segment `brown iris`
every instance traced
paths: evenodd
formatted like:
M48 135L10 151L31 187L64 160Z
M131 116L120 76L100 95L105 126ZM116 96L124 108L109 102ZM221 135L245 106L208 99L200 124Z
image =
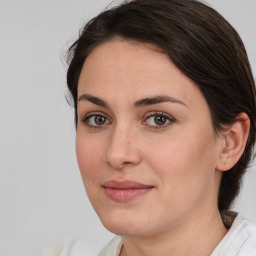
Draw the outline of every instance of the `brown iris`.
M157 125L163 125L167 122L166 121L167 118L163 116L155 116L154 120Z
M94 120L97 125L102 125L106 122L106 118L102 116L95 116Z

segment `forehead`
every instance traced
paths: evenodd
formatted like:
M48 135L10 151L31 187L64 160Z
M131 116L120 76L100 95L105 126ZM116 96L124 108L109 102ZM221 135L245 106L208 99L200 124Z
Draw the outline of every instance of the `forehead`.
M146 43L142 43L131 41L117 40L104 43L97 47L90 53L85 62L79 79L78 88L78 96L84 93L95 94L99 96L110 96L112 99L117 97L121 98L125 96L126 100L130 97L135 100L141 97L151 96L157 94L165 94L185 100L190 101L196 97L203 97L196 84L186 76L173 64L168 55L161 52L156 46Z

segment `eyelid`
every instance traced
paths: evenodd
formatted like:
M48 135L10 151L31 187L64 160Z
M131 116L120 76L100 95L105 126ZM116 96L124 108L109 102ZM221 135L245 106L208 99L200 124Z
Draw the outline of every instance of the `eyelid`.
M145 116L146 118L156 115L160 115L165 116L171 119L175 120L175 118L168 114L162 111L152 111L148 112Z
M149 127L149 129L163 129L167 127L173 123L176 122L176 119L172 116L164 112L160 111L150 111L144 116L142 124ZM102 112L98 112L96 111L94 112L90 112L85 114L80 120L83 124L84 124L89 128L97 128L95 129L103 128L112 123L111 119L108 116L108 115ZM158 116L156 115L165 117L168 121L166 124L160 125L151 125L147 124L147 120L152 117L156 116ZM105 118L106 118L107 122L105 125L105 123L101 125L90 125L89 122L87 122L91 117L95 117L93 116L101 116Z
M90 111L92 112L87 112L85 115L84 113L80 119L80 121L82 121L87 118L92 116L97 115L102 116L108 119L109 121L110 119L109 115L108 115L105 113L101 111Z
M80 119L80 122L84 123L87 127L92 128L102 128L107 125L111 124L111 121L107 114L106 114L102 112L90 112L86 114ZM91 125L88 123L87 122L91 117L95 117L96 116L101 116L105 118L108 122L107 124L99 125Z
M150 128L157 129L163 129L167 127L173 123L177 121L176 120L173 116L171 116L168 114L164 112L158 111L152 111L148 113L147 113L145 117L145 121L143 121L143 124L147 125L145 123L150 117L158 116L156 115L161 116L162 116L166 118L169 122L167 124L161 125L148 125Z

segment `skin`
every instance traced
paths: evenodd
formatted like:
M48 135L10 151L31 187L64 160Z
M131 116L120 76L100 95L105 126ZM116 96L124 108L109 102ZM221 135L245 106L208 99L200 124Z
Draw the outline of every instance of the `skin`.
M201 256L210 255L227 231L222 222L217 206L218 190L222 173L220 169L226 170L221 163L228 165L222 153L227 145L227 141L224 136L216 135L213 129L209 108L205 99L195 83L178 70L168 57L164 54L159 52L153 45L121 40L113 40L97 47L90 53L85 62L78 82L78 122L76 146L78 162L84 184L90 201L105 227L112 232L123 237L123 248L120 255L149 255ZM130 180L154 186L149 192L127 202L115 202L107 196L102 184L109 180ZM176 100L140 106L134 106L135 102L145 98L153 98L157 96L168 96ZM162 117L164 113L167 117L161 125L156 124L155 115ZM103 117L100 124L95 122L94 116L85 118L92 115L99 115ZM108 106L103 106L102 102L93 100L88 95L101 99Z

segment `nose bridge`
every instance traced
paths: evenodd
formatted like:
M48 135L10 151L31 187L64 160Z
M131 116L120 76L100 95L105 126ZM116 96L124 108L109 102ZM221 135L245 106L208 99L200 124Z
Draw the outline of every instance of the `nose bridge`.
M108 164L117 169L122 168L127 165L133 165L139 163L140 157L139 151L135 142L136 138L134 128L131 123L127 121L117 123L113 128L110 135L109 142L105 154L105 159L108 163Z
M130 129L128 124L123 125L119 124L115 126L112 132L110 142L110 146L114 147L118 147L120 143L126 146L130 143L131 129Z

